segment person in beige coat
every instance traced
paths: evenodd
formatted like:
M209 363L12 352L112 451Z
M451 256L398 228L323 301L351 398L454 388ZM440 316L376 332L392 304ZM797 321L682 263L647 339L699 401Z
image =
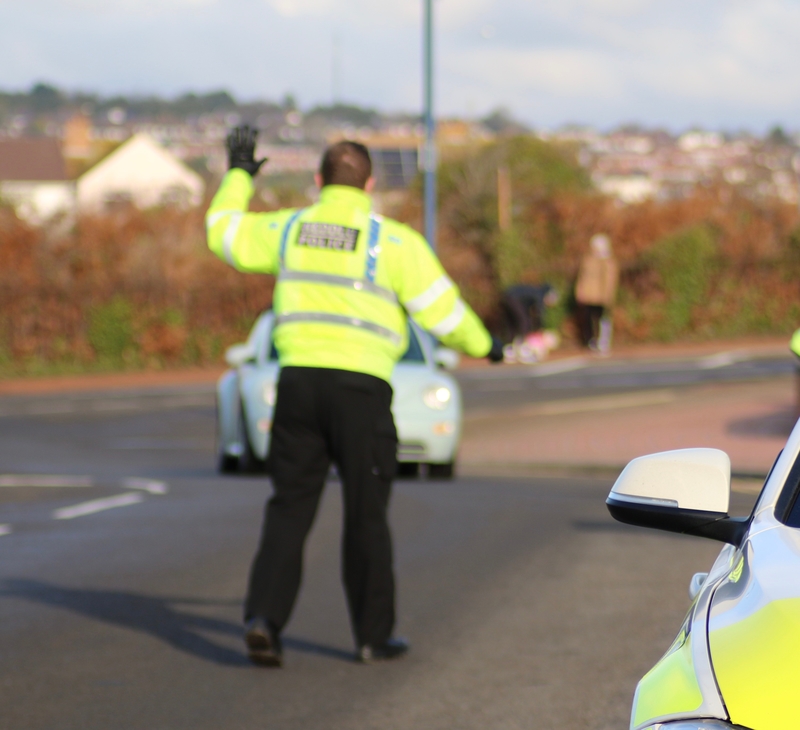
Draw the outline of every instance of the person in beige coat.
M591 349L604 353L610 351L612 326L609 311L615 301L619 275L619 267L613 255L609 237L604 234L595 234L590 241L590 251L582 260L576 284L575 295L583 344Z

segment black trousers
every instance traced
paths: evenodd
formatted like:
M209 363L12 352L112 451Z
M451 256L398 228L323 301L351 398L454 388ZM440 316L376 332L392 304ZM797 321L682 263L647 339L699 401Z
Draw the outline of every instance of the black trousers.
M286 367L280 371L269 461L275 493L268 502L260 544L251 569L248 594L245 605L245 618L264 617L278 633L287 623L300 587L304 542L311 528L331 462L336 464L343 486L344 525L342 547L342 574L356 645L384 643L392 634L395 618L395 595L391 539L387 519L391 483L396 471L397 435L391 411L392 389L386 381L366 374L325 368Z
M605 306L597 305L579 304L579 320L582 344L585 346L596 345L599 337L599 328L600 322L605 312Z

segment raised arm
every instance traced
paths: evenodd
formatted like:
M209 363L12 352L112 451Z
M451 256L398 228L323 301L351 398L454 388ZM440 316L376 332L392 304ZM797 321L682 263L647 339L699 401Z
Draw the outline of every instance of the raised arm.
M251 176L243 169L233 168L226 174L206 214L206 225L208 246L215 254L241 271L277 274L280 243L283 231L294 211L289 209L270 213L248 213L247 209L254 190Z
M459 290L447 274L423 237L410 229L404 227L402 236L395 237L400 243L392 247L390 235L388 245L399 264L394 268L394 287L401 304L420 326L433 334L444 344L473 357L486 357L493 349L493 339L475 313L460 296Z
M248 213L247 209L254 191L253 178L268 159L255 160L255 153L258 131L246 125L232 129L226 140L229 168L206 214L206 224L208 247L218 256L239 270L274 274L278 272L280 243L293 211L283 210L272 213Z

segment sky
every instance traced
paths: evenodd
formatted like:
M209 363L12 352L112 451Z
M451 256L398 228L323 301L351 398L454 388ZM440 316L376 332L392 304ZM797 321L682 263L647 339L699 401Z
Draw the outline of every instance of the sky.
M694 127L762 132L778 123L788 130L800 130L800 0L435 0L436 34L436 115L477 117L501 106L535 128L552 128L573 122L607 129L628 122L677 130ZM418 112L422 96L422 0L0 0L0 90L22 90L41 80L72 91L174 95L190 91L229 90L241 99L279 99L291 92L303 108L335 99L388 111Z

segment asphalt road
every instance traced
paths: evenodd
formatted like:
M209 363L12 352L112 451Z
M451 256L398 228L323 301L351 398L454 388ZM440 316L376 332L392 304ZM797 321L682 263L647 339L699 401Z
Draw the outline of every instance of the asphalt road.
M753 355L734 351L701 357L663 360L609 360L580 356L528 366L501 366L459 370L454 373L461 386L466 411L499 409L555 400L695 385L713 382L732 382L774 378L794 373L797 366L790 354L782 357ZM214 406L214 385L158 387L117 391L88 392L0 397L0 417L130 413L209 406Z
M248 666L240 640L240 603L269 483L259 478L220 478L213 472L213 407L199 406L163 410L0 417L0 473L68 475L75 486L0 486L0 729L146 730L292 728L360 729L625 728L635 682L667 648L688 606L687 587L693 572L707 569L720 546L707 541L625 527L610 520L603 504L610 480L462 478L449 482L398 482L392 508L399 590L399 633L413 640L412 654L396 663L366 667L351 662L352 647L339 578L340 496L331 482L307 550L305 586L286 636L286 667L278 671ZM745 513L752 498L739 495L735 511Z
M694 358L663 360L605 360L588 357L577 357L530 366L500 367L462 370L455 373L462 387L466 410L504 408L545 401L695 385L714 382L729 382L767 379L788 375L796 371L796 361L788 354L783 357L760 357L734 351Z

